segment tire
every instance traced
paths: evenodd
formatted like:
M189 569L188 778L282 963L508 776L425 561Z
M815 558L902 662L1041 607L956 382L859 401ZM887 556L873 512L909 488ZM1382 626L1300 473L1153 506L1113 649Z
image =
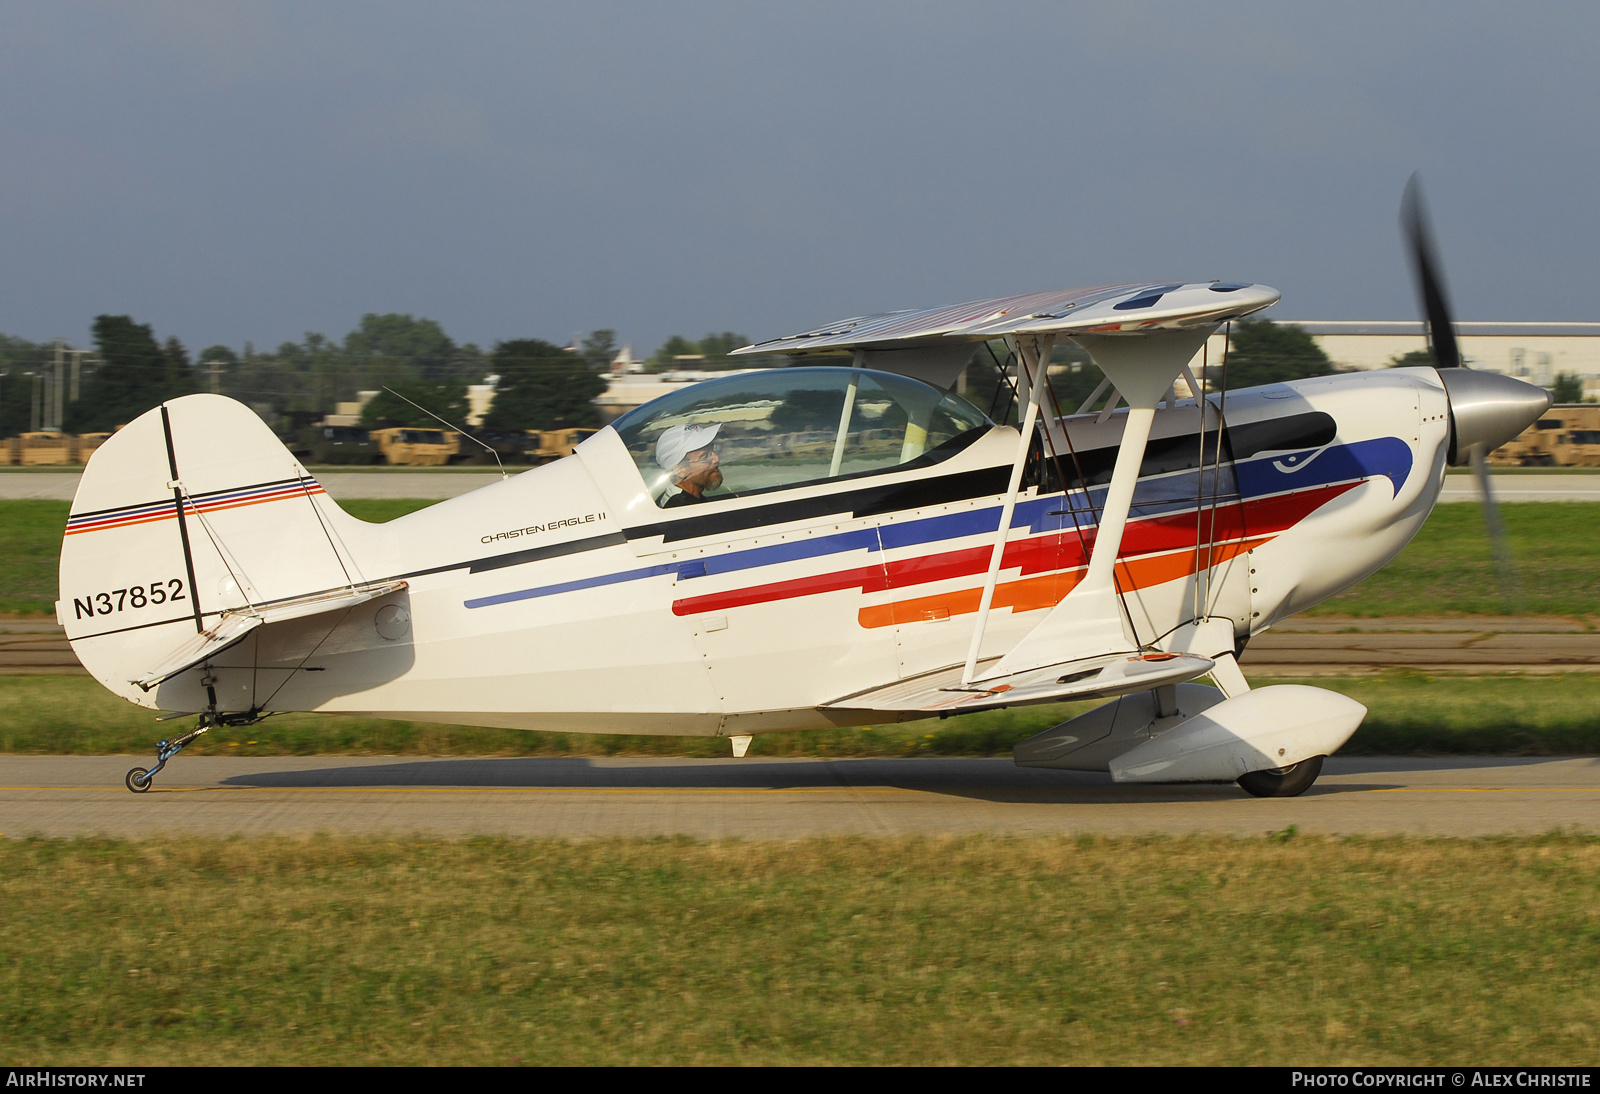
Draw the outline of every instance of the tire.
M148 776L147 768L136 767L129 770L125 777L125 784L128 790L135 793L144 793L149 791L153 781Z
M1245 774L1236 781L1248 793L1257 797L1291 797L1300 795L1310 788L1320 774L1326 756L1315 756L1284 768L1263 770Z

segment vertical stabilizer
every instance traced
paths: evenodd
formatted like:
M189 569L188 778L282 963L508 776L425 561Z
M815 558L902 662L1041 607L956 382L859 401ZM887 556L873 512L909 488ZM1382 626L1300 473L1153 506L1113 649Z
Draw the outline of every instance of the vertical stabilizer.
M258 416L237 401L214 395L195 395L173 400L144 414L102 444L86 467L69 518L61 554L58 616L79 659L110 690L148 705L152 702L133 683L228 613L252 612L328 591L360 586L366 581L350 544L364 525L340 510Z

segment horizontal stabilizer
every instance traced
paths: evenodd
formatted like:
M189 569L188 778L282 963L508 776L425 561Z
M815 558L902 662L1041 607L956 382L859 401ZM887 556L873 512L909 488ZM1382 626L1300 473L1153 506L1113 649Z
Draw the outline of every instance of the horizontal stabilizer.
M830 708L941 713L962 713L995 707L1102 697L1152 689L1189 680L1208 673L1215 664L1211 659L1188 653L1119 653L1061 663L968 685L961 686L962 666L956 666L828 703Z
M144 691L148 691L171 678L234 646L266 621L259 617L225 612L215 623L188 639L144 676L130 681Z
M346 587L295 598L264 606L243 608L224 612L215 623L187 640L145 675L130 682L146 691L215 656L235 645L260 626L352 607L406 588L407 582L399 579L362 586Z

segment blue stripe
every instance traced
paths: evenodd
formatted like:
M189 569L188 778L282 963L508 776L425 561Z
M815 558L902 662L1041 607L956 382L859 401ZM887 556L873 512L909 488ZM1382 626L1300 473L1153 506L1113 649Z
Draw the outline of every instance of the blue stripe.
M199 496L191 496L188 500L191 507L202 508L220 502L224 502L275 495L281 495L285 497L303 495L312 486L318 485L312 480L302 484L283 484L267 487L256 487L242 488L229 491L218 491Z
M1334 482L1381 477L1389 478L1397 495L1409 476L1414 462L1410 446L1399 438L1387 437L1249 461L1237 465L1237 474L1242 493L1249 497L1330 484Z
M288 497L302 495L309 489L321 489L321 485L313 478L298 481L209 492L205 494L190 496L187 500L188 507L201 510L215 503L273 495ZM115 521L162 512L172 505L170 498L155 502L132 505L68 518L68 527L105 521Z
M1288 453L1222 466L1220 479L1216 468L1195 469L1138 481L1129 519L1141 519L1194 509L1204 475L1204 497L1226 503L1350 480L1377 477L1389 477L1397 493L1412 469L1412 451L1401 439L1390 437ZM671 574L679 581L855 551L893 550L995 532L1002 507L989 507L818 537L808 537L719 556L658 565L465 601L466 608L477 608ZM1013 511L1012 528L1025 527L1033 534L1058 531L1076 522L1085 529L1093 527L1107 495L1108 486L1019 501Z
M677 569L678 563L661 565L523 590L465 601L465 607L471 609L507 603L664 575Z
M879 551L879 532L874 527L826 536L800 538L793 541L731 553L720 557L702 559L705 574L720 574L780 563L858 550ZM681 577L699 576L703 574L680 574Z

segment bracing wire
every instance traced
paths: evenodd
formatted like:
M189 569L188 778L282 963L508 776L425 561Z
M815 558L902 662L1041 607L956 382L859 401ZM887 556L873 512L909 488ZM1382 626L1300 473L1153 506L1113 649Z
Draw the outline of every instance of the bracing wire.
M478 444L493 455L501 472L503 480L509 477L496 450L469 433L463 428L452 424L436 414L395 390L385 385L383 389L438 421L443 425Z

